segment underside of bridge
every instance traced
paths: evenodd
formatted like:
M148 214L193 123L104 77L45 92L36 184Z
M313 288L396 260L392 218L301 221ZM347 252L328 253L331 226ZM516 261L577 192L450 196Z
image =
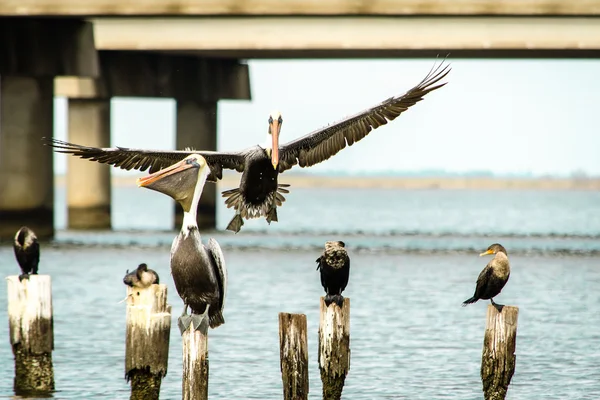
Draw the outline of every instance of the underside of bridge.
M355 1L323 0L290 1L266 0L178 0L126 2L91 0L75 4L67 0L8 0L0 3L0 239L11 238L21 225L28 225L44 238L53 237L53 151L42 143L42 138L53 136L53 96L68 97L68 140L80 144L105 147L110 145L111 98L118 96L174 98L177 104L176 147L216 150L217 103L221 99L250 99L249 67L240 60L255 58L429 58L447 55L452 58L600 58L600 0L509 0L484 2L476 0L363 0ZM72 229L110 229L110 167L69 156L67 179L68 226ZM216 185L207 185L199 207L199 227L215 227ZM176 209L175 226L181 224L181 209Z
M53 99L55 95L68 97L68 140L82 145L110 147L110 99L117 96L174 98L177 104L176 137L177 148L216 150L217 136L217 104L220 99L251 99L248 67L234 59L205 58L196 56L130 51L97 51L94 43L92 23L71 19L0 19L0 239L10 239L21 226L26 225L33 229L40 238L51 238L54 233L53 203L54 193L53 150L43 145L42 138L53 136ZM111 229L110 207L111 195L109 166L69 156L67 178L68 228L73 229ZM207 185L199 206L198 222L200 228L214 228L216 223L216 185ZM175 208L175 226L181 226L182 211L178 204Z

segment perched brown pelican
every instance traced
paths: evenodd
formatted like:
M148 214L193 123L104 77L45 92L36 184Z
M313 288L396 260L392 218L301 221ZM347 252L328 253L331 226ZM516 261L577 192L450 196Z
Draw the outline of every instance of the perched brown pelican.
M463 302L463 306L476 302L480 299L491 299L491 304L498 308L501 306L494 302L493 298L499 294L509 279L510 273L510 264L507 255L506 249L501 245L497 243L490 246L485 252L480 254L480 256L495 254L494 257L481 272L477 280L475 292L473 296Z
M184 309L178 323L182 335L192 324L192 329L198 329L203 321L208 316L210 328L215 328L224 323L223 312L227 283L227 273L223 254L219 245L215 239L211 238L206 247L202 243L196 220L197 206L210 171L206 161L201 155L191 154L173 165L137 180L139 186L148 188L168 195L180 203L184 212L183 224L180 232L173 242L171 250L171 271L177 292L184 302ZM188 305L192 311L192 316L187 315Z
M344 299L341 292L346 288L349 279L350 259L345 248L345 243L341 241L327 241L325 244L325 249L322 255L316 261L318 265L316 270L320 270L321 283L326 293L324 301L328 307L333 301L342 308Z
M140 288L146 288L154 284L159 284L159 277L157 273L152 269L148 269L147 264L143 263L138 266L136 270L132 272L127 271L127 272L123 280L124 284L131 287Z
M240 152L221 152L186 150L182 151L164 151L122 148L98 148L79 145L52 139L47 140L50 145L58 149L56 151L107 164L127 170L136 169L143 171L149 168L150 173L169 166L193 153L203 155L211 169L207 180L214 182L222 178L222 169L231 169L242 173L240 187L222 192L227 208L235 208L235 215L226 228L238 233L245 219L265 217L267 222L278 221L276 208L285 201L283 194L288 193L287 184L278 184L278 175L298 164L301 167L309 167L328 159L344 148L358 142L373 130L395 119L402 113L421 100L428 93L445 85L439 82L450 72L449 66L442 63L433 68L421 82L401 96L392 97L379 104L280 146L278 141L284 119L278 111L270 114L268 121L268 134L266 144L254 146Z
M40 254L40 250L38 240L36 235L30 228L23 226L15 234L13 246L15 256L22 272L19 276L19 280L28 279L30 274L37 274Z

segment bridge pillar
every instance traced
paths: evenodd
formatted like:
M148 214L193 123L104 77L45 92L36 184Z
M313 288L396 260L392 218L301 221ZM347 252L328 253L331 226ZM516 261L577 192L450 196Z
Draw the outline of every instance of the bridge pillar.
M219 99L251 99L248 66L232 59L210 59L188 56L126 51L102 51L98 54L102 77L98 79L76 79L71 81L67 78L61 80L61 88L56 92L69 98L146 97L173 98L177 103L177 149L188 147L200 150L216 150L217 138L217 103ZM216 224L216 188L214 184L207 183L199 205L198 226L202 229L214 228ZM106 121L106 126L99 123L94 127L96 140L105 137L104 142L91 143L89 134L78 140L72 136L69 141L103 147L108 145L107 138L109 111L100 112L101 106L96 102L94 106L86 105L91 108L96 107L94 112L99 121ZM179 230L182 222L182 210L176 204L175 215L175 229ZM108 199L110 193L107 188L103 195L96 194L94 200ZM103 202L94 202L87 198L86 207L102 206ZM100 185L103 178L98 175L91 181L96 185ZM69 189L78 184L69 178ZM77 172L77 176L85 176L87 180L88 174Z
M176 148L183 149L187 147L197 150L208 150L215 151L217 148L217 102L215 101L201 103L194 101L177 101ZM197 220L199 229L214 229L216 226L216 201L217 197L216 184L207 181L198 206ZM180 205L176 202L175 207L175 218L174 223L175 229L179 230L183 221L183 211Z
M110 166L99 163L95 163L75 157L68 157L67 186L68 229L111 229L111 195ZM95 147L110 147L110 99L104 98L83 99L79 98L69 98L68 103L68 141Z
M34 230L38 238L48 238L54 235L54 218L53 211L54 195L53 154L51 148L42 144L42 137L53 137L53 78L49 77L34 78L32 77L0 76L0 238L7 239L12 238L18 229L24 224Z
M33 229L40 239L51 238L54 233L54 184L52 147L43 146L42 137L53 137L53 120L54 80L56 76L83 76L94 77L98 75L99 69L97 53L94 44L92 23L70 18L0 18L0 98L0 239L11 239L21 226L26 225Z

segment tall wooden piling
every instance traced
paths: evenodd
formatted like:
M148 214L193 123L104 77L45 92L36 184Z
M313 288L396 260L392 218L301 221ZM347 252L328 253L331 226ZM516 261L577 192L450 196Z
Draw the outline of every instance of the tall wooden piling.
M323 400L337 400L341 399L343 389L345 380L350 368L350 298L344 298L344 302L341 309L335 302L326 307L324 297L320 297L320 306L319 343L319 349L318 360L323 389Z
M198 329L192 331L191 325L182 335L183 349L183 367L182 400L208 400L208 394L209 363L208 356L208 318L204 318Z
M306 315L302 314L279 313L280 364L283 383L284 400L304 400L308 399L309 387L308 362L307 327Z
M143 289L132 287L127 287L127 307L125 373L126 380L131 382L131 400L158 399L162 378L167 374L169 344L171 323L171 306L167 304L167 286L163 284L154 284L147 288Z
M51 283L51 277L47 275L30 275L28 279L19 280L17 275L6 277L8 284L8 306L10 339L15 361L15 367L14 388L15 394L20 395L52 392L55 387L52 360L53 342L53 321Z
M505 399L510 382L515 370L516 358L515 352L516 348L517 325L518 315L518 307L510 306L502 306L501 311L492 305L488 305L487 312L487 316L482 357L481 374L484 396L485 400L501 400Z

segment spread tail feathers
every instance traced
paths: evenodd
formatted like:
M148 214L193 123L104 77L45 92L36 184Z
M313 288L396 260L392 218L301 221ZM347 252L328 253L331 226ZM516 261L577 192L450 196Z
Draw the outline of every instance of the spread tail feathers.
M215 328L225 323L225 321L221 310L210 317L210 321L209 324L210 328Z
M475 303L479 300L473 296L473 297L470 298L464 301L462 304L463 307L469 304Z
M222 192L222 197L224 197L227 208L235 208L236 214L230 222L227 229L236 233L240 230L243 223L242 219L249 219L258 218L264 216L269 224L273 221L278 221L276 207L281 206L285 200L284 194L289 193L289 184L278 184L277 191L270 193L262 204L254 205L248 203L240 189L236 188Z

